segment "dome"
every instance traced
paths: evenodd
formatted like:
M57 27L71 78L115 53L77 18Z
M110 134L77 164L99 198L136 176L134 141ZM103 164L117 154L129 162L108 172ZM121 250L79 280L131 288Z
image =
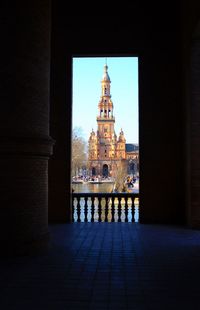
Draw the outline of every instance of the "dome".
M93 129L92 128L91 136L95 136L95 133Z
M96 135L93 129L92 130L90 134L89 140L94 140L96 137Z
M118 140L120 142L125 142L125 139L123 130L121 129Z

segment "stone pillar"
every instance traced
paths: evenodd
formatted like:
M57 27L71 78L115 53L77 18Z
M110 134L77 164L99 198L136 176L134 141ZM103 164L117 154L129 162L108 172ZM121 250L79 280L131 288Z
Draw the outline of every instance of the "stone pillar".
M190 200L191 198L190 207L190 216L189 223L191 227L200 229L200 21L198 27L193 40L191 54L191 100L190 115L191 119L190 130L190 167L191 171L190 190Z
M10 48L8 52L8 61L4 63L4 77L9 81L4 86L2 94L0 130L1 136L0 163L1 184L0 187L1 206L0 241L6 255L27 254L36 250L45 248L48 243L48 159L52 152L53 141L49 136L49 87L50 65L50 0L31 0L17 2L17 22L14 28L10 29L13 33L16 27L17 35L16 78L16 98L15 103L11 97L13 92L10 88L14 73L14 66L11 65L14 57L14 50ZM8 36L6 41L10 43L12 36Z

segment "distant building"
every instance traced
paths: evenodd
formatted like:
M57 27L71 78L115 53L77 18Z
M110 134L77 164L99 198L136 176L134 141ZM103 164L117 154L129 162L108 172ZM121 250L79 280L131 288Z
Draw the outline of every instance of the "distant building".
M126 152L127 170L128 174L132 174L137 175L139 174L139 145L137 144L126 144Z
M115 177L117 169L122 165L127 169L127 174L138 174L139 166L139 148L137 144L126 144L126 140L122 128L117 138L114 127L115 122L115 118L113 114L113 103L111 99L110 88L111 81L108 72L108 66L104 64L104 71L101 83L101 87L102 91L99 103L98 104L97 127L97 133L92 129L88 142L89 146L88 150L89 168L90 174L94 176Z

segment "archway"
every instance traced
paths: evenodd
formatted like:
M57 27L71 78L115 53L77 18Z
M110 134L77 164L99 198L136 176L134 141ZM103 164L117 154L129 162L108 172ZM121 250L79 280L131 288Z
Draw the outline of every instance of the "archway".
M135 163L131 161L130 163L129 161L129 172L130 174L134 174L135 170Z
M105 164L104 163L102 173L103 177L108 177L109 172L108 167L108 166L109 165Z
M96 175L96 171L95 167L92 167L92 176L95 176Z

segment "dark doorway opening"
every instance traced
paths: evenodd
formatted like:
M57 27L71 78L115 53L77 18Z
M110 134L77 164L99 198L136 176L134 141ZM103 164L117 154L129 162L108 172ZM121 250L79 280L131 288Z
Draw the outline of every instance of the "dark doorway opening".
M129 172L130 174L134 174L135 170L135 165L132 161L129 165Z
M103 177L108 177L109 173L108 165L106 164L103 165L103 170L102 171Z
M96 170L94 166L92 169L92 176L95 176L96 174Z

